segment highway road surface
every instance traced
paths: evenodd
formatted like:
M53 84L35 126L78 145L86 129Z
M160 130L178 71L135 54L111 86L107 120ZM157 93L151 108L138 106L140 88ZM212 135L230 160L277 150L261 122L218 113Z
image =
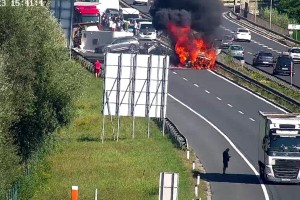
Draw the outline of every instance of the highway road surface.
M208 71L184 70L171 70L169 78L169 92L167 112L168 117L187 138L191 147L193 148L206 169L207 174L202 177L211 183L212 196L214 200L228 199L232 200L245 199L255 199L290 200L297 199L299 189L299 185L260 185L258 178L255 174L258 174L257 156L258 154L258 133L259 129L258 120L258 111L284 112L281 108L273 105L260 97L253 94ZM232 158L229 164L228 175L222 176L222 153L228 146L231 150ZM268 190L264 194L264 187ZM237 149L234 151L233 143Z
M275 58L279 55L278 54L288 49L288 47L275 41L268 39L265 37L261 35L254 32L252 32L252 40L250 43L244 42L235 42L233 43L239 44L243 46L245 50L245 61L250 64L252 64L253 56L255 53L261 50L267 51L273 54ZM222 16L222 23L217 32L217 36L220 40L225 34L232 34L238 27L242 27L235 23L228 20L226 16L225 12L224 12ZM295 75L293 78L293 84L296 86L300 87L300 64L296 64L295 67ZM146 6L132 6L144 13L148 13L150 7ZM264 71L269 73L272 74L272 67L267 67L261 66L263 67L257 67ZM284 80L288 82L290 82L290 77L288 76L276 75L276 77L277 77ZM127 4L132 4L132 0L126 0ZM223 10L227 11L228 9Z
M270 104L269 102L242 89L214 74L208 71L182 70L176 70L170 72L169 83L169 93L167 114L172 121L188 139L191 146L196 152L208 173L202 177L211 183L212 191L212 199L224 199L229 200L252 199L293 200L298 199L300 189L298 185L261 185L256 176L258 169L257 163L258 141L258 110L265 111L283 112L280 108ZM269 50L276 54L287 49L287 47L273 41L267 39L257 34L252 33L253 41L250 43L243 43L246 53L246 62L252 63L252 55L259 50ZM228 175L222 176L222 153L227 146L231 149L232 158L229 164ZM237 25L223 18L222 25L218 31L219 35L227 34L231 31L237 30ZM147 12L148 8L144 6L135 6L143 12ZM294 83L300 86L300 79L295 77ZM296 76L300 76L300 71L296 66ZM132 0L127 0L127 3L132 3Z

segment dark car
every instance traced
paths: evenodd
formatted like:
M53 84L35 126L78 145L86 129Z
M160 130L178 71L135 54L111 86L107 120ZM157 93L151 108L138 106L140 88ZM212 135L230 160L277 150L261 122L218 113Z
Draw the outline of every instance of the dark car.
M221 42L221 46L220 44L221 48L228 48L231 44L232 46L233 41L233 37L230 35L226 35L222 38Z
M253 58L253 66L264 65L269 66L273 66L274 62L274 58L272 54L272 53L267 52L263 51L260 51L256 53Z
M114 40L114 41L109 44L98 46L100 47L95 48L95 53L101 53L116 52L128 50L131 52L135 52L138 51L139 47L139 42L137 38L133 37L122 37Z
M294 64L293 60L290 56L284 55L279 55L276 61L276 63L273 70L273 75L276 75L280 74L285 75L291 75L291 69L293 72L294 75Z

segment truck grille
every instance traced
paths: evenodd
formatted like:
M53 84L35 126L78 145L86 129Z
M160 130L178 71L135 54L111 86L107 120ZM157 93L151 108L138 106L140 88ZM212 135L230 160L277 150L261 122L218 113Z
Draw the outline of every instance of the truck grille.
M275 161L275 165L273 167L274 174L276 178L284 178L293 179L297 178L299 172L300 162L300 161L296 160L290 160L278 159Z

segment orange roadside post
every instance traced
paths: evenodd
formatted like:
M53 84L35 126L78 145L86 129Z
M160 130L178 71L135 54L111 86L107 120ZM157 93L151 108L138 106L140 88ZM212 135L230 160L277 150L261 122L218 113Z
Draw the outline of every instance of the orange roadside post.
M71 196L71 200L78 200L78 186L72 186Z

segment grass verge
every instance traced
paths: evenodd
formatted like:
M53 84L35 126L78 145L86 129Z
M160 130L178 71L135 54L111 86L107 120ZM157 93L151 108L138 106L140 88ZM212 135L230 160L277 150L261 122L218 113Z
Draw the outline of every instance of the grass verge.
M79 199L90 199L94 198L95 189L98 189L98 199L105 199L109 200L113 199L136 200L140 199L147 200L157 199L159 191L159 176L160 172L175 172L179 173L179 199L193 199L195 182L193 175L191 160L186 160L186 152L175 148L168 137L163 137L160 130L152 120L150 124L150 138L147 137L147 120L143 118L137 118L135 126L135 137L133 140L131 133L132 119L128 117L121 118L121 122L120 137L118 143L115 139L117 126L116 119L107 120L106 125L105 141L102 145L101 141L102 119L101 111L102 103L102 82L91 75L84 95L77 103L77 116L69 127L62 129L56 136L57 144L53 152L43 160L49 164L49 168L44 170L47 174L47 179L43 180L31 200L69 199L71 186L75 185L79 186ZM206 199L207 183L202 181L200 187L200 196L202 200Z

